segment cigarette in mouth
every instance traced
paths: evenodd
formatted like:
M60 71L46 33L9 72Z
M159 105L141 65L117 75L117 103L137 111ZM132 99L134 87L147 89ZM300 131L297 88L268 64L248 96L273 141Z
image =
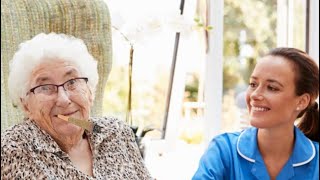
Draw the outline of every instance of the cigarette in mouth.
M93 130L93 124L91 122L84 120L74 118L62 115L61 116L60 114L56 116L61 119L69 122L85 129L89 131L90 132L94 131Z

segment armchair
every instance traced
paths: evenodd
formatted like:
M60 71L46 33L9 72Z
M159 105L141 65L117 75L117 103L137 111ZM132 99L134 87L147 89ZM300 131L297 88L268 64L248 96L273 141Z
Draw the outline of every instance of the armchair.
M1 132L8 127L22 120L23 116L22 112L12 104L9 94L8 84L9 62L17 49L19 44L24 41L32 38L33 36L42 32L47 33L52 32L68 34L84 40L87 46L89 51L95 58L98 62L99 82L97 87L95 99L91 115L96 116L102 115L103 96L105 86L112 64L112 51L111 28L110 16L108 8L103 0L1 0Z

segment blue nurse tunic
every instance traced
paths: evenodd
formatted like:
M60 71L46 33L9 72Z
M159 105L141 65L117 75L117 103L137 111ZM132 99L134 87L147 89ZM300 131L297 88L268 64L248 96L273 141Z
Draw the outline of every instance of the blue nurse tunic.
M270 179L268 172L258 148L257 141L257 128L253 127L240 132L232 133L225 133L214 138L210 143L208 148L200 160L199 166L192 180L251 180L259 179L260 180L266 180ZM319 143L310 140L296 127L294 127L295 139L294 149L289 159L276 178L278 180L319 180Z

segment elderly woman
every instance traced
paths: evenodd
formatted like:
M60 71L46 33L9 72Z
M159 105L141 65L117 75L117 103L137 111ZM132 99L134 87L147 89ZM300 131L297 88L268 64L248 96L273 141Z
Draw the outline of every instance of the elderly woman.
M97 62L89 53L83 41L76 38L60 34L51 33L49 34L39 34L32 39L21 44L19 49L14 56L10 64L9 85L11 91L10 95L14 102L20 105L26 116L23 122L8 129L1 135L1 179L24 179L28 178L43 179L150 179L150 176L144 164L138 149L132 130L121 121L115 118L90 118L90 108L93 102L95 90L98 81ZM78 121L79 123L70 121L70 119Z

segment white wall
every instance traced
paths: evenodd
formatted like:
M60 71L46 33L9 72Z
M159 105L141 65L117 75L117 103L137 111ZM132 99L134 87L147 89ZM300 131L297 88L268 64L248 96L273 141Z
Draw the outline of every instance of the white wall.
M208 143L213 137L219 133L221 129L222 111L223 84L223 18L224 0L212 0L210 5L209 24L213 26L213 29L209 36L209 49L206 60L205 80L204 97L205 106L204 113L204 123L205 139L205 143Z
M315 59L318 64L319 64L319 0L310 0L310 17L309 36L309 55Z

